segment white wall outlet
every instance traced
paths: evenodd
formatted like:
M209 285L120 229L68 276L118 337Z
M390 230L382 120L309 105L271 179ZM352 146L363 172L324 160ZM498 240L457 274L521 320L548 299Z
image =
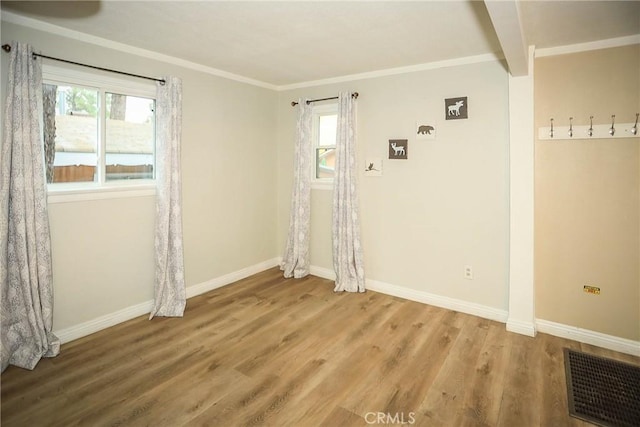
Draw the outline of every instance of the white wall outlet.
M473 278L473 271L472 266L468 265L465 265L464 268L464 278L470 280L474 279Z

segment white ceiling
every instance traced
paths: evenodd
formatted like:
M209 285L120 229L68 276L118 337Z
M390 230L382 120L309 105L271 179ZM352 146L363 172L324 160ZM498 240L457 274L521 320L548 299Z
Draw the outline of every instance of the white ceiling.
M487 54L503 55L502 48L511 41L493 7L490 15L483 1L372 1L368 2L310 1L275 2L271 1L165 1L19 2L1 1L2 11L21 15L73 30L182 59L276 86L282 86L361 73ZM518 13L507 16L509 26L520 32L525 43L546 48L640 34L640 1L508 1ZM505 49L506 60L511 61Z

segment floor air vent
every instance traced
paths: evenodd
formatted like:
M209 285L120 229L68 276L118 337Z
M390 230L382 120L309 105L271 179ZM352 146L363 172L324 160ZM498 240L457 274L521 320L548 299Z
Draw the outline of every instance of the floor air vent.
M634 365L584 353L564 348L564 355L569 409L570 415L598 425L610 427L640 427L640 367Z

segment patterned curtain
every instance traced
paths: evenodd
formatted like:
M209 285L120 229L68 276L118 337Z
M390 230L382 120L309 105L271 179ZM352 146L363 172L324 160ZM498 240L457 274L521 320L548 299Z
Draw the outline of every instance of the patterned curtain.
M181 138L182 116L182 81L174 77L167 77L164 84L157 83L156 117L156 172L157 188L156 192L155 275L154 303L150 316L182 317L186 304L186 295L184 275L181 191Z
M334 291L365 292L365 283L360 232L360 224L358 204L356 151L356 102L350 92L341 92L339 96L336 147L336 158L333 200L333 220L332 224L333 240L333 261L336 278Z
M294 157L294 182L292 192L289 229L284 256L280 267L284 272L284 278L300 278L308 275L310 267L309 252L310 222L311 174L311 151L312 107L306 103L307 99L299 99L297 106L297 127Z
M9 364L32 370L41 358L57 356L60 349L60 341L52 332L53 287L50 233L48 217L43 144L40 123L42 116L42 73L40 63L32 57L33 51L29 45L13 42L10 60L0 165L0 269L1 291L1 367L3 372Z

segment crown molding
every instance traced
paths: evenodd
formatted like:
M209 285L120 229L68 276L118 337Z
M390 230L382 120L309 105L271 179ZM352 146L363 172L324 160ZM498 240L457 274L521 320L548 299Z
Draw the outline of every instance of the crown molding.
M35 19L2 10L1 15L1 20L10 23L91 44L163 62L239 82L272 90L277 90L277 86L272 84L253 79L221 70L179 58L144 49L77 31L69 29Z
M616 38L600 40L590 42L546 48L541 48L535 50L535 58L542 57L576 53L594 50L619 47L636 44L640 44L640 34Z

